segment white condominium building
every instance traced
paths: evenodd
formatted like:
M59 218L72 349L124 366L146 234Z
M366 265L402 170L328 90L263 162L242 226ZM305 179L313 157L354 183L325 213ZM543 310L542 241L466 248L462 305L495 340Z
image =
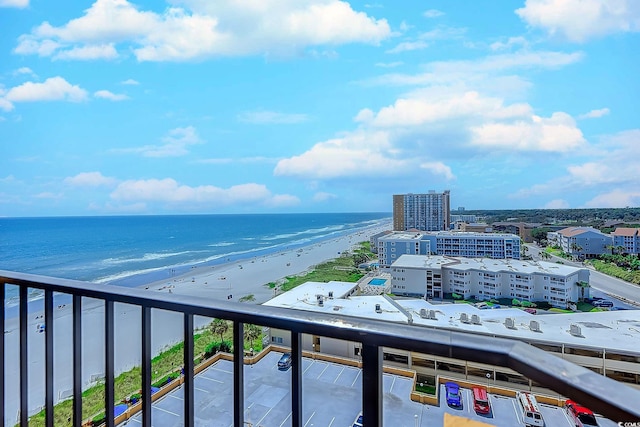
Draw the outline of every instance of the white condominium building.
M547 262L539 262L512 260L457 258L442 256L404 255L392 264L390 271L392 276L391 285L393 294L427 298L443 298L444 294L458 294L466 299L473 297L479 300L486 300L502 298L508 298L531 302L545 301L555 307L566 308L570 302L576 302L580 299L588 297L589 270Z
M445 231L435 232L394 232L378 237L375 243L379 258L380 268L387 268L402 256L406 254L417 255L442 255L462 257L504 259L520 259L520 238L512 234L501 234Z

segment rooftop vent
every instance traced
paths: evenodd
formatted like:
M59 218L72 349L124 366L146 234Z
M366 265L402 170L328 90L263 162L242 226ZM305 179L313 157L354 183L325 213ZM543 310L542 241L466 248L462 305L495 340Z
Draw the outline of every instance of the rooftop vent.
M475 325L480 325L481 323L479 316L477 314L473 314L471 317L471 323Z
M328 294L329 299L333 299L333 291L329 291Z
M434 310L429 310L428 313L428 319L435 320L437 320L436 313L436 311Z
M572 336L581 337L583 337L580 326L576 324L572 324L570 325L570 329L569 331Z
M536 332L541 332L540 325L538 321L532 320L531 319L529 327L531 331Z
M514 318L510 317L506 317L504 323L505 327L506 327L509 329L516 329L515 324Z
M322 296L319 296L318 301L317 299L318 303L318 306L323 307L324 300Z
M419 314L421 318L426 318L424 319L428 318L427 310L423 308L421 309L420 310Z
M382 313L382 310L380 304L375 304L375 309L376 313Z
M462 313L459 320L463 323L469 323L469 318L467 313Z

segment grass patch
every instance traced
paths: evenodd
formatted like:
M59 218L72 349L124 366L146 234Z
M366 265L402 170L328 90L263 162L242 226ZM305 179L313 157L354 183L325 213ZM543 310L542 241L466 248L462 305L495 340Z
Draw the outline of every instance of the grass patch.
M418 382L415 387L415 391L418 392L431 395L436 395L436 387L432 385L427 385L429 384L420 385Z
M603 273L626 281L635 284L640 284L640 270L633 270L629 271L628 269L620 267L612 263L600 261L601 260L590 260L589 262L593 265L596 270Z
M351 253L345 252L337 258L317 265L314 269L307 273L299 276L288 276L280 286L281 291L287 291L306 282L313 281L325 283L331 281L356 282L365 275L354 266L354 261ZM368 250L369 242L362 242L359 247L353 252L374 255ZM271 288L276 286L270 283L267 285Z

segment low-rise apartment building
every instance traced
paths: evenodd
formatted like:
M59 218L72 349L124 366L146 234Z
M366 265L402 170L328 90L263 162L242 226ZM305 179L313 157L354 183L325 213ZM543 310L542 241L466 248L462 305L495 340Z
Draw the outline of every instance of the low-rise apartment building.
M619 251L615 248L622 248L623 253L636 255L640 253L640 229L634 228L618 227L611 234L613 241L614 250Z
M479 309L469 304L437 304L421 299L392 299L385 295L359 296L358 284L342 282L308 282L267 301L265 305L308 311L334 314L338 322L340 316L353 316L407 325L408 336L413 328L425 328L464 331L483 335L520 340L618 381L640 388L640 315L639 310L625 310L601 312L535 315L513 308ZM506 368L476 363L452 357L442 357L384 347L385 364L413 369L420 375L431 377L441 375L503 387L532 390L555 395L515 371ZM306 351L358 359L361 353L361 344L303 333L301 346ZM268 342L291 347L291 332L274 328L269 331Z
M550 245L556 245L560 247L562 251L577 258L592 258L606 253L610 253L610 247L613 243L613 238L609 235L605 234L594 228L590 227L570 227L554 232L548 232L547 239Z
M381 268L388 268L401 256L406 254L417 255L442 255L458 257L488 258L497 259L520 259L520 238L512 234L498 234L444 231L436 232L408 231L404 232L394 232L377 238L376 243L379 260Z
M479 300L488 300L502 298L508 298L531 302L544 301L557 308L567 308L570 303L589 296L589 270L542 261L537 262L516 260L481 259L439 256L403 255L391 265L391 290L393 294L431 299L443 298L445 294L457 294L466 299L473 297Z

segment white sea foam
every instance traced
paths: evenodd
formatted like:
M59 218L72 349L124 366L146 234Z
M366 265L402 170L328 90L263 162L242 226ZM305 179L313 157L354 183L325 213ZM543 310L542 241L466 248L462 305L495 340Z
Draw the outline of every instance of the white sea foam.
M310 234L314 235L331 234L345 229L345 225L337 225L319 228L309 229L293 233L281 234L263 238L262 240L270 241L273 240L281 240L293 238L297 236Z
M231 246L235 244L234 242L218 242L220 243L210 244L207 246L211 247L222 247Z
M197 251L181 251L183 252L163 253L145 253L142 257L134 258L108 258L102 261L104 264L111 265L117 265L129 263L140 262L144 262L158 260L182 255L191 253L195 253Z

